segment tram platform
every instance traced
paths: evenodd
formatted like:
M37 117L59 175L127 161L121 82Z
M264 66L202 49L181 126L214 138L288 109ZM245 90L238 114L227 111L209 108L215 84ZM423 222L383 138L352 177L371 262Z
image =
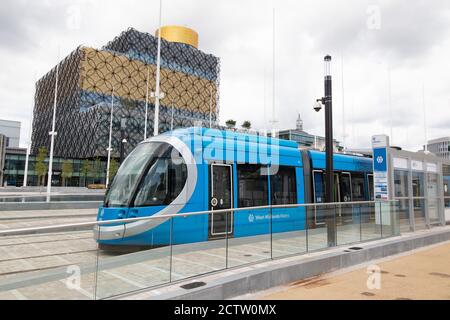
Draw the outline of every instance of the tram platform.
M237 296L274 287L340 269L422 247L450 240L450 226L441 226L414 232L407 232L402 235L380 239L379 231L373 224L338 226L338 246L327 250L327 233L325 227L305 231L240 238L170 246L123 254L98 250L91 231L76 231L31 235L16 235L0 238L0 299L230 299Z
M325 250L292 257L264 262L257 264L228 270L168 285L118 297L115 299L136 300L154 299L163 300L192 300L229 299L287 284L349 267L355 266L375 260L380 259L445 242L450 241L450 225L408 233L396 237L366 242L348 246L340 246Z

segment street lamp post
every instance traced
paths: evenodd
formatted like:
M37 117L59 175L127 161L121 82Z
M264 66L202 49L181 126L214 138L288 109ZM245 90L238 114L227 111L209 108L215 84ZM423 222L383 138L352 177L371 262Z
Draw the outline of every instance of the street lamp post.
M58 91L59 69L59 63L56 67L55 93L54 98L53 114L52 121L52 131L48 133L51 137L50 153L48 171L47 192L46 191L47 197L47 202L51 201L50 200L53 169L53 157L54 149L55 137L57 134L55 127L56 125L56 113L57 103Z
M127 123L127 119L126 118L122 118L121 121L121 138L120 157L120 164L123 162L124 158L124 153L125 145L127 142L127 140L125 136L125 132Z
M113 122L114 102L114 85L112 89L111 102L110 122L109 131L109 140L108 147L107 151L108 151L107 159L107 163L106 182L106 188L108 188L109 187L110 169L111 153L113 149L112 148L112 132Z
M160 99L163 99L160 94L160 80L161 58L161 42L162 10L162 0L160 0L159 17L158 41L157 52L156 86L155 95L155 105L154 134L152 135L157 136L159 133L159 117Z
M325 133L326 155L326 179L325 186L326 188L325 203L334 203L334 180L333 157L333 130L332 107L332 86L331 63L332 57L328 54L324 59L325 70L324 81L324 88L325 94L323 98L317 99L317 103L314 108L318 113L321 109L321 105L325 105ZM327 238L328 246L336 246L336 211L331 208L327 209L326 221L327 229Z

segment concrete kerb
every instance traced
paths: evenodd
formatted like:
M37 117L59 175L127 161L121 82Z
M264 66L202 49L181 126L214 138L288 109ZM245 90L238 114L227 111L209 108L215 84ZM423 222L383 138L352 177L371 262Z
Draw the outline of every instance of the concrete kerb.
M341 246L325 251L312 253L300 256L265 262L255 265L229 270L212 275L199 277L164 287L137 292L133 294L116 297L116 299L146 299L169 300L207 300L216 299L223 300L250 293L260 291L338 270L409 251L423 247L450 240L450 227L447 226L380 240L358 244L362 249L348 252L343 251L352 245ZM204 281L206 285L195 289L187 290L180 288L181 285L193 282L194 281Z

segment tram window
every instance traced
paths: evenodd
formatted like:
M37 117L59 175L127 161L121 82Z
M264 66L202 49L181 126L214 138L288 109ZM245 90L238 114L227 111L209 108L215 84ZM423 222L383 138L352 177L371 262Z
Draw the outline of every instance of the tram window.
M296 177L295 171L295 167L280 166L277 173L270 176L271 182L272 205L293 204L297 203Z
M353 173L351 181L352 181L352 193L353 201L363 201L365 200L364 177L362 174L357 174Z
M125 207L140 176L145 169L147 162L151 161L154 156L155 152L163 146L163 144L151 142L138 145L134 151L129 155L119 169L105 198L105 207Z
M238 203L239 207L243 208L247 207L260 206L268 205L268 175L261 175L261 165L252 165L246 164L244 165L237 165L238 183Z
M341 173L340 180L340 195L341 193L340 200L342 202L348 202L352 201L352 194L351 189L352 191L351 184L351 177L349 173Z
M369 195L370 201L374 201L374 180L373 175L369 174L371 175L366 176L368 177L368 185Z
M135 206L138 207L154 206L169 205L180 194L185 184L187 177L187 168L184 162L164 157L156 160L149 169L135 199ZM182 159L180 154L178 158Z
M322 203L325 201L324 192L325 188L324 181L324 176L322 172L320 171L314 171L314 185L315 203Z

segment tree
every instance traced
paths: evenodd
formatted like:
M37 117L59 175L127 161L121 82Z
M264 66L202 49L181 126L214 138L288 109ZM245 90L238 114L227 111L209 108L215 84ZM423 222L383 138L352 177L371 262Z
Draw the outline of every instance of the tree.
M94 163L92 167L92 176L94 177L95 181L94 183L98 183L97 182L100 178L102 173L101 162L99 158L97 156L94 161Z
M109 172L110 181L112 181L117 173L117 172L119 168L119 164L117 160L115 159L111 159L110 165Z
M228 129L234 129L236 125L236 121L231 119L229 120L227 120L226 123L225 123Z
M81 170L81 174L83 175L84 179L84 185L86 188L86 182L88 174L91 172L91 163L88 159L84 159L86 160L83 160Z
M61 175L62 179L62 185L65 186L66 186L66 179L70 179L73 175L73 164L71 160L64 160L62 163L62 171Z
M242 125L240 126L244 129L247 130L247 131L251 129L251 122L249 121L244 121Z
M45 176L48 170L48 167L45 161L47 154L47 148L45 147L41 147L38 149L38 153L36 157L36 161L35 170L38 177L38 185L44 185L44 182Z

